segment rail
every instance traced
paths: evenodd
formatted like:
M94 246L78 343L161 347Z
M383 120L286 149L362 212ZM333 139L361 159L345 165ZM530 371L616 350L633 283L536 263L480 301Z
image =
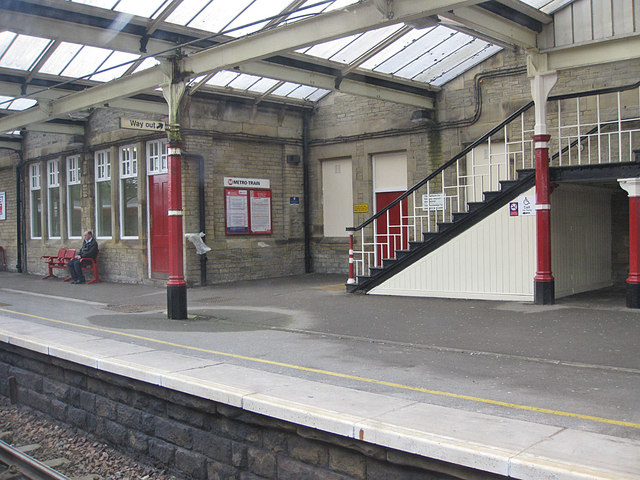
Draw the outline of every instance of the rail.
M359 278L371 276L371 269L382 267L384 259L394 259L398 251L407 250L410 242L420 242L428 235L453 222L455 213L467 212L470 204L483 202L485 192L500 191L501 182L517 180L517 170L535 168L533 101L523 106L385 207L358 226L345 229L350 233L349 270L349 284L359 284ZM552 137L549 144L551 166L587 165L633 161L640 146L640 82L625 87L601 89L573 94L551 96L548 100L548 131Z
M0 460L10 468L12 468L30 480L71 480L63 475L44 464L25 454L0 439Z

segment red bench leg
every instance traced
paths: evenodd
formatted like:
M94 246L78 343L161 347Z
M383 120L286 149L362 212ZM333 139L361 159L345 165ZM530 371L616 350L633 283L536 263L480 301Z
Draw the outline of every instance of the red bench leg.
M57 278L53 273L53 269L51 263L49 263L48 266L48 274L41 278L43 279L47 279L52 277Z
M94 261L91 262L91 266L93 273L93 279L86 283L90 284L98 282L102 282L102 281L99 276L97 263Z

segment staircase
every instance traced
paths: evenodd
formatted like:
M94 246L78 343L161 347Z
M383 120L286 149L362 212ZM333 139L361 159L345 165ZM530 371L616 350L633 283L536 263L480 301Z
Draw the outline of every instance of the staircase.
M346 229L352 234L354 275L346 284L348 292L367 292L484 219L535 185L535 152L533 143L534 107L529 102L383 209L358 226ZM549 132L552 136L549 146L551 167L586 167L607 164L624 164L635 161L640 147L640 82L626 87L551 97L548 102L555 102L556 117L548 120Z

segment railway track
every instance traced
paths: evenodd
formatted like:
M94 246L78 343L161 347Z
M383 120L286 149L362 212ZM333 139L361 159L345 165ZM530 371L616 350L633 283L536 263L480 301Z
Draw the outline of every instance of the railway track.
M0 480L71 480L70 478L63 475L41 462L37 460L2 440L0 440Z

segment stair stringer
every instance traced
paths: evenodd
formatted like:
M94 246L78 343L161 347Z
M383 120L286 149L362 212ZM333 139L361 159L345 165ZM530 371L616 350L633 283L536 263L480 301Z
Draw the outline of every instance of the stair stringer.
M394 273L390 272L366 293L370 294L451 298L467 298L520 301L533 301L533 279L535 272L535 215L510 217L509 203L524 193L522 188L514 189L511 198L502 199L501 205L456 235L436 247L424 244L425 254L420 256L416 254L414 260L405 264L403 268L396 268ZM529 190L524 194L534 196L533 189L529 183Z

